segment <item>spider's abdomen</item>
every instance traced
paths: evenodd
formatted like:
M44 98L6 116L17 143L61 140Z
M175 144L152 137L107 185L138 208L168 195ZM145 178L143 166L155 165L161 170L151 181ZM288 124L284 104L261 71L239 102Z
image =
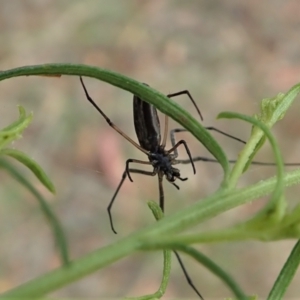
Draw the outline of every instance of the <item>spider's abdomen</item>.
M142 148L151 152L156 152L160 144L161 139L160 128L160 124L156 108L148 103L143 101L138 97L134 95L133 103L134 125L138 140Z

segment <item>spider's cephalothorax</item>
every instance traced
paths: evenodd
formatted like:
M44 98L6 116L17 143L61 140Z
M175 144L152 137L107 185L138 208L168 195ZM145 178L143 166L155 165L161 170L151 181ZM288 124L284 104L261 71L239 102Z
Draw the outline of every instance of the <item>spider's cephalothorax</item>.
M151 153L147 156L152 165L154 169L154 172L159 173L160 173L165 176L167 180L173 184L178 190L179 188L174 182L177 178L183 181L187 180L187 178L181 178L180 175L180 170L172 166L177 163L176 158L177 156L173 154L170 154L161 147L159 147L157 152L155 153Z

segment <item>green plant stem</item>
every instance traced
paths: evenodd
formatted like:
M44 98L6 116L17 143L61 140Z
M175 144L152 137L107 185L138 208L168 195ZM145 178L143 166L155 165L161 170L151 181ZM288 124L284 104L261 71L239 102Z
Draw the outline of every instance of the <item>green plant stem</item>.
M163 250L164 261L163 274L162 280L159 288L157 292L153 294L152 298L160 298L164 295L169 281L171 269L171 250L166 249L168 250ZM164 216L163 212L159 206L156 202L150 201L149 203L148 201L148 206L151 210L154 216L157 221L161 220Z
M224 230L197 233L195 234L175 235L171 235L154 238L143 238L139 241L143 244L143 249L161 249L165 247L168 247L172 244L183 244L187 245L192 244L215 243L219 242L242 241L254 239L255 240L267 240L268 235L264 232L260 231L255 231L235 230L226 229ZM293 237L298 239L298 236Z
M133 239L127 239L106 247L104 247L85 256L75 261L71 262L65 267L61 267L17 287L1 295L0 299L15 298L22 297L22 299L27 297L29 299L38 298L56 290L90 274L132 253L137 247L137 245Z
M168 250L163 250L164 263L162 280L160 286L156 292L155 293L137 297L127 297L124 299L131 300L142 300L159 299L165 294L167 286L169 281L171 269L171 250L166 249ZM148 201L148 206L151 210L154 216L157 221L162 219L164 217L163 213L161 209L157 203L152 201Z
M260 182L249 187L224 193L219 192L180 211L170 216L166 216L162 220L127 237L122 239L114 244L93 252L73 262L67 267L63 267L50 272L36 279L30 281L13 289L2 295L2 299L6 297L39 297L58 289L114 262L139 250L142 246L141 239L144 237L155 238L166 234L178 232L191 227L207 219L236 206L258 200L261 197L271 193L276 185L276 178L271 178L263 182ZM284 174L284 184L290 186L300 182L300 169Z

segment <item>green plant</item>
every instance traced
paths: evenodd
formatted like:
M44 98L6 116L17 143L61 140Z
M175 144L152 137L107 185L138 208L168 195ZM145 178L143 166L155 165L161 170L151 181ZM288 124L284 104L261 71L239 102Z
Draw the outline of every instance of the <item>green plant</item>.
M119 87L136 95L155 106L162 112L175 120L194 135L218 161L223 169L223 180L218 191L208 197L173 215L162 218L157 207L154 203L149 204L156 218L161 220L153 225L138 231L125 238L121 239L116 243L97 250L81 258L68 263L66 241L61 230L57 231L59 222L51 223L65 263L62 267L30 281L7 292L0 297L26 297L31 298L43 296L84 276L137 251L164 250L166 265L170 259L168 254L170 249L181 251L191 256L204 265L226 283L237 299L254 299L255 297L248 296L229 275L208 258L190 246L190 244L230 241L240 241L251 239L269 241L290 238L299 239L300 235L299 221L300 217L300 204L291 210L284 196L284 187L300 183L300 170L284 173L282 157L276 141L269 130L276 122L282 118L300 91L300 84L294 86L285 94L280 94L276 97L263 100L260 114L255 117L251 117L230 112L221 113L218 118L240 119L253 125L251 136L232 169L224 152L214 138L193 118L177 104L162 94L145 85L126 77L107 70L81 65L59 64L46 64L48 65L29 66L0 72L0 80L18 76L39 75L71 75L93 77ZM270 195L270 200L262 210L250 219L229 228L208 232L199 232L195 234L183 234L184 230L192 228L202 222L234 207L257 200L263 195ZM236 189L237 182L263 144L266 139L271 143L277 167L277 172L276 176L242 189ZM300 245L298 241L294 248L270 292L268 299L282 299L283 295L292 279L300 261ZM162 296L170 267L166 266L162 290L152 295L143 296L136 299L154 299ZM14 156L32 170L45 185L45 175L41 176L41 168L38 172L29 164ZM42 206L46 213L44 200Z
M39 165L26 154L18 150L6 147L10 143L21 137L23 130L29 125L32 120L32 113L27 116L25 109L21 106L19 106L19 119L0 131L0 167L5 170L22 185L32 193L39 202L41 209L52 228L55 239L58 243L62 262L66 265L69 261L68 256L66 240L63 233L60 223L45 199L16 167L8 161L6 157L11 157L18 161L28 168L51 193L55 193L55 187L47 175Z

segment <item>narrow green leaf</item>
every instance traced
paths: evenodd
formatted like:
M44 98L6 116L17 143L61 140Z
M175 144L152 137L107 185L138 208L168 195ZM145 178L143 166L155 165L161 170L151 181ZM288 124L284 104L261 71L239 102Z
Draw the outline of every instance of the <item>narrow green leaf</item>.
M25 109L21 106L19 106L19 119L1 130L0 133L0 149L2 148L13 141L21 137L21 134L26 127L28 126L32 119L32 113L27 116L26 115Z
M27 117L26 118L26 113L25 109L21 106L18 106L19 113L19 117L18 120L7 126L2 129L4 131L19 130L19 126L21 126L24 121ZM32 116L32 112L30 115Z
M286 94L280 92L277 96L270 98L266 98L261 101L261 112L253 117L256 118L270 128L277 122L281 120L285 115L287 111L297 96L300 90L300 84L297 84L290 89ZM244 172L250 165L252 160L256 154L263 145L265 141L265 137L260 130L260 129L254 126L252 130L251 136L255 136L259 135L260 136L257 140L257 143L253 152L250 156L248 162L245 167Z
M285 94L281 93L276 96L278 97L271 98L271 101L275 99L276 102L270 118L269 117L269 121L266 125L271 128L278 120L282 119L293 102L299 93L300 91L300 84L296 84L286 93ZM266 107L270 107L270 103L266 103Z
M18 150L14 149L7 148L5 149L0 150L0 155L7 155L14 158L24 165L30 169L39 180L48 190L54 194L55 194L55 189L54 185L50 179L39 164L24 153Z
M267 299L270 300L279 300L284 299L283 297L295 274L299 266L300 262L300 240L299 240L294 247L291 253L283 267L270 292Z
M35 196L39 203L41 207L42 211L49 222L51 226L56 242L60 252L62 263L66 265L69 263L69 258L67 245L67 241L61 225L58 219L47 202L43 197L27 179L11 164L6 160L0 157L0 168L2 168L9 172L18 182L24 186Z

